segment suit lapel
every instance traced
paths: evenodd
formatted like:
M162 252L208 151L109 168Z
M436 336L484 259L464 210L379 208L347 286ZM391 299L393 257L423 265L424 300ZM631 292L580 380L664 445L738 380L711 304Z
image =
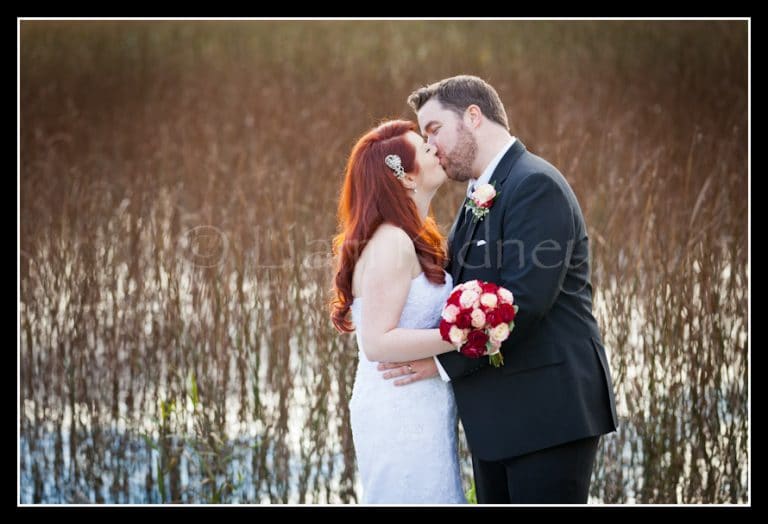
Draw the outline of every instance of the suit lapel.
M457 282L457 279L460 278L465 264L463 263L469 248L467 244L471 239L479 222L470 212L467 217L462 229L458 233L464 233L459 235L460 242L456 244L457 247L454 252L456 256L452 267L454 275L454 282ZM458 260L460 263L454 263ZM461 252L462 256L458 257Z
M463 224L463 220L462 219L465 213L464 213L467 200L466 197L462 204L457 213L451 228L448 236L448 240L449 246L453 246L453 241L456 234Z
M458 211L448 238L449 251L451 259L451 272L454 282L456 282L458 268L458 264L456 264L457 257L456 244L455 240L462 237L461 233L465 224L465 205L466 201L466 197Z
M467 221L469 219L469 224L465 231L464 239L463 240L464 244L472 238L475 232L477 226L480 221L474 217L470 211Z
M468 242L471 242L479 222L481 222L473 217L467 217L469 224L464 223L456 230L452 232L453 236L451 242L453 256L452 271L454 279L454 283L458 284L464 268L464 263L457 264L457 257L461 249L465 247L464 251L465 255L468 250ZM504 155L490 178L489 183L495 183L495 188L497 192L496 200L498 199L503 185L511 171L514 165L526 149L519 139L516 139L514 143ZM465 233L461 244L456 245L456 233L460 233L461 227L465 228ZM460 216L464 210L463 205L460 211ZM487 215L484 220L488 220ZM456 221L458 223L460 217ZM462 238L460 234L458 238Z

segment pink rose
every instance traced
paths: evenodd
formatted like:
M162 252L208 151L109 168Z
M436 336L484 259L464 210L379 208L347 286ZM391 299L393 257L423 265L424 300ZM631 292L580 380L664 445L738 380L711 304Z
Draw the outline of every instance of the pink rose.
M483 293L480 298L480 303L487 308L495 308L498 302L498 296L494 293Z
M486 321L486 316L482 309L474 309L471 313L471 319L472 327L479 329L484 328Z
M510 332L509 325L505 323L501 323L495 327L490 330L490 338L497 342L502 342L506 340L509 336Z
M442 318L446 321L450 323L454 323L459 312L460 312L460 308L453 304L448 304L443 311Z
M496 195L496 191L494 187L490 184L484 184L475 189L472 195L472 199L478 207L488 208L491 206L492 202Z
M511 304L513 303L513 295L508 289L504 288L500 288L497 290L497 294L502 303Z
M450 328L449 336L450 342L457 348L461 347L466 340L466 331L457 327L458 326L454 326Z

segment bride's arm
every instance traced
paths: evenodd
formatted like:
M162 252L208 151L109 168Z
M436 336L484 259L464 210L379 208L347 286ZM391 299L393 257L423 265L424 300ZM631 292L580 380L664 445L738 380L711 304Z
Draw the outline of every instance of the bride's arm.
M382 225L371 240L368 247L374 249L370 261L361 276L362 316L361 326L356 326L360 333L363 349L368 359L372 361L395 362L410 361L432 356L454 350L453 346L442 340L438 329L406 329L397 327L412 283L411 268L418 263L412 241L403 230L389 225Z

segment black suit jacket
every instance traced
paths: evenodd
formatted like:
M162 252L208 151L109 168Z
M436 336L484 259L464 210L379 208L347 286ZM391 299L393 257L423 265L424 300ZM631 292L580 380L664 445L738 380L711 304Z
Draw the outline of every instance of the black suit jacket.
M487 357L472 360L455 351L439 355L440 363L451 378L460 417L473 455L484 460L500 460L587 437L613 432L617 426L613 388L608 364L592 309L588 241L584 220L574 193L561 173L546 161L528 151L517 139L501 160L490 180L496 187L497 195L488 215L476 222L460 208L449 237L450 271L456 284L474 279L493 282L510 289L519 308L513 331L501 348L505 364L500 368L491 367Z

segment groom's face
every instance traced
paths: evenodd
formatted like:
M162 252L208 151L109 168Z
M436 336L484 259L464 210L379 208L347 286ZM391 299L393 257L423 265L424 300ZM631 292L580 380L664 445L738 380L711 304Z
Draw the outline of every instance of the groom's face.
M423 105L418 112L417 117L421 130L427 142L437 148L437 155L448 177L454 180L462 182L473 178L472 166L477 155L478 147L475 137L456 113L443 107L440 102L433 98Z

